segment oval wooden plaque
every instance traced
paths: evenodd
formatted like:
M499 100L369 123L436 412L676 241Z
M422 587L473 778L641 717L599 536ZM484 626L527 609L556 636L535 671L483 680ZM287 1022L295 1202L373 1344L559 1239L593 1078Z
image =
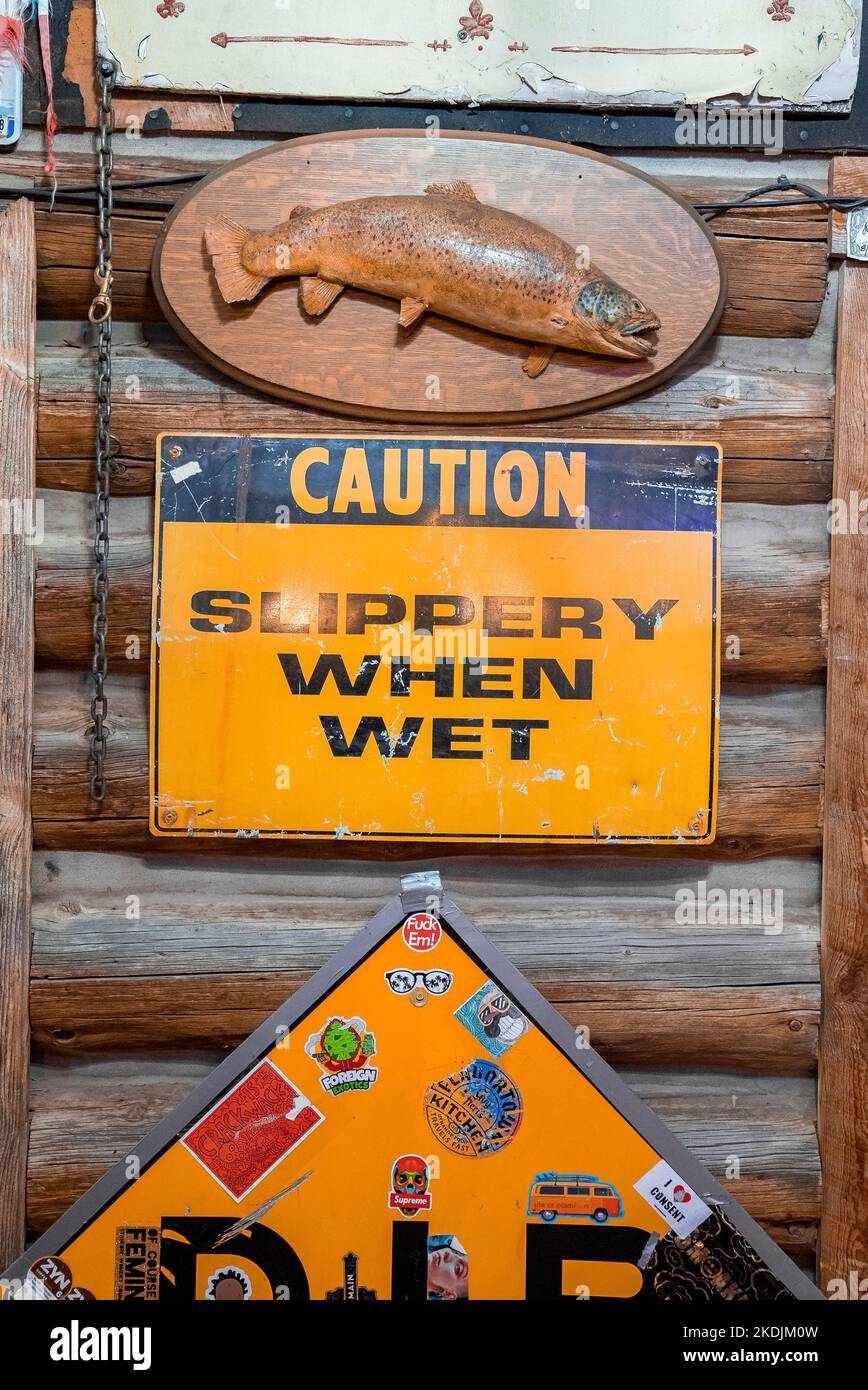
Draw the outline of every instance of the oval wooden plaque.
M366 131L305 137L274 145L223 167L198 184L174 209L156 245L153 272L157 293L169 322L194 349L221 370L263 391L340 413L396 420L477 424L554 418L647 391L672 374L712 333L724 306L725 275L709 228L686 202L649 176L600 154L553 142L485 134ZM628 361L558 350L544 374L532 380L522 369L528 345L429 314L410 332L398 328L398 302L348 289L323 317L312 321L300 311L297 280L273 281L252 304L229 306L220 297L202 239L205 222L219 211L258 231L272 228L298 204L317 206L379 194L421 193L428 184L469 181L480 199L544 225L580 249L586 246L592 261L654 308L661 320L656 358Z

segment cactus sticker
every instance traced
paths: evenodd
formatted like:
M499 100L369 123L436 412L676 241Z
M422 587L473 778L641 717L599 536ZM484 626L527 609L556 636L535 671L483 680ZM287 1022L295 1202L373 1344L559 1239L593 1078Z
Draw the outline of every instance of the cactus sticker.
M356 1017L347 1020L340 1016L332 1016L320 1031L311 1035L304 1050L319 1066L324 1074L319 1078L325 1093L336 1096L348 1091L368 1091L378 1078L378 1068L369 1064L376 1051L375 1035L367 1031L365 1021Z

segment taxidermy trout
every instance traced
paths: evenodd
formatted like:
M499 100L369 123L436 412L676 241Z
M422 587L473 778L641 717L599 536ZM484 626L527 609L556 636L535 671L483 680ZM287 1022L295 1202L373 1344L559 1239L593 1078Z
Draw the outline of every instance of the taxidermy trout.
M556 348L634 359L651 357L657 349L644 335L661 327L657 315L632 294L592 265L583 265L574 247L551 232L516 215L479 202L467 182L428 186L425 196L384 196L344 202L317 211L300 205L273 230L257 234L220 215L205 225L205 239L221 294L228 304L252 300L273 278L300 277L301 306L313 317L325 312L346 286L401 300L399 324L408 328L428 310L474 326L535 344L523 368L532 377L543 372Z

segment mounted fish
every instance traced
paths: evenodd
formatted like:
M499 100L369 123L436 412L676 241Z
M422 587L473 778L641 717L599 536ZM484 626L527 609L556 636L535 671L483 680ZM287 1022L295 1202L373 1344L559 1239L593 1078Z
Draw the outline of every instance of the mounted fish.
M221 214L205 224L204 237L222 299L231 304L253 300L272 279L299 276L301 305L311 317L323 314L347 286L400 300L399 325L408 329L428 311L533 344L523 369L533 378L544 371L557 348L627 359L645 359L655 355L660 318L634 294L584 259L567 241L531 221L480 202L468 182L428 185L425 196L381 196L343 202L316 210L301 205L270 231L256 233Z

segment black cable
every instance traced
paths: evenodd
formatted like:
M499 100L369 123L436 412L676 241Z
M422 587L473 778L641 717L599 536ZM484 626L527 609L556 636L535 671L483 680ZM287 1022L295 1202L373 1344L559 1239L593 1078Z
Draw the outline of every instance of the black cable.
M696 211L709 215L704 219L709 221L720 214L742 208L771 208L819 206L842 211L851 211L868 207L868 197L861 197L825 194L810 185L794 182L782 174L776 182L751 190L736 200L693 204ZM113 200L120 206L150 210L172 209L176 203L171 199L140 199L123 197L123 190L131 191L197 182L205 177L205 171L151 178L116 180L113 187L121 193ZM94 185L80 184L54 189L0 185L0 197L26 197L53 202L96 202L99 193ZM792 192L803 194L799 198L756 201L771 193Z
M96 204L98 196L96 192L72 192L58 187L56 191L49 188L24 188L17 186L0 185L0 199L24 197L52 203L65 202ZM172 199L138 199L121 196L113 199L115 205L141 209L163 210L175 208L176 204Z
M67 201L85 203L98 201L98 190L94 184L80 184L54 188L0 185L0 197L28 197L36 200L52 202ZM206 176L203 170L195 173L178 174L157 178L114 180L114 190L129 190L156 188L170 185L197 182ZM156 210L172 209L175 205L175 199L146 199L124 198L121 191L121 197L115 196L114 201L117 205Z
M851 211L868 206L868 198L825 194L810 185L792 181L782 174L773 184L768 184L748 192L739 199L727 202L694 204L697 211L711 214L704 219L709 221L721 213L751 206L758 209L777 207L821 206L842 211ZM756 201L768 193L797 191L805 196L795 199L770 199L766 201Z

